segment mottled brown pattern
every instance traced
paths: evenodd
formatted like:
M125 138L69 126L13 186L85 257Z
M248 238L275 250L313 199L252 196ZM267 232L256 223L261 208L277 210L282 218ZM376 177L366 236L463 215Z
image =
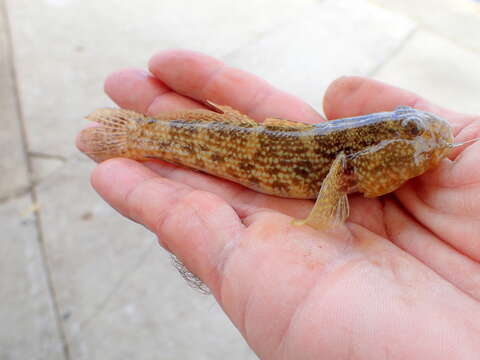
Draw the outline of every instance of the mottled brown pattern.
M447 123L431 114L400 106L394 111L326 122L314 125L293 122L281 119L269 119L260 124L233 109L209 103L213 110L191 110L162 114L155 117L149 117L126 110L100 110L92 114L89 119L100 123L104 126L85 130L83 138L91 146L87 153L99 160L120 156L141 160L153 157L194 168L241 184L260 192L286 197L299 198L315 198L334 160L342 153L341 168L350 190L358 190L369 196L377 196L394 190L409 178L421 174L445 156L453 140L451 129ZM340 176L337 169L336 177Z

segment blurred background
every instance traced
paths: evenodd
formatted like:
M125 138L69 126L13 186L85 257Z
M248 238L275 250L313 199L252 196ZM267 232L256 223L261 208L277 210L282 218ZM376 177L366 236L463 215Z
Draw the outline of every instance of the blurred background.
M0 360L39 359L60 360L99 359L257 359L210 295L204 296L189 288L173 267L168 254L157 245L155 237L140 226L121 217L100 199L89 185L89 174L95 164L77 152L73 144L75 135L85 124L83 117L97 107L112 106L111 101L103 93L103 80L111 72L124 67L145 68L149 57L159 50L179 47L201 51L261 76L277 86L301 97L321 112L322 97L329 83L340 75L361 75L373 77L416 91L432 101L461 112L480 113L480 2L473 0L243 0L152 0L124 1L102 0L0 0Z

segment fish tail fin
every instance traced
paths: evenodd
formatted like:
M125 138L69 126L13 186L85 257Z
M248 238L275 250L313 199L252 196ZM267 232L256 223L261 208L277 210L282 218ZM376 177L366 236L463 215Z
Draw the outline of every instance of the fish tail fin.
M86 117L86 119L97 123L100 126L92 126L85 129L81 132L79 140L79 147L90 157L99 162L112 158L119 157L125 157L128 153L128 135L132 128L135 128L138 119L144 115L131 111L122 109L98 109Z

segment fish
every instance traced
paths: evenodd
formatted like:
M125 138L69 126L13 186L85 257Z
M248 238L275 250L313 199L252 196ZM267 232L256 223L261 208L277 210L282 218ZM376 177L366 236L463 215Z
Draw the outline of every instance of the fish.
M276 118L267 118L262 122L258 122L231 107L206 101L207 109L184 110L162 113L152 116L125 109L99 108L85 118L100 125L83 129L80 139L88 156L99 162L118 157L144 161L158 159L204 172L242 185L257 192L281 197L299 199L317 199L307 219L294 219L293 225L307 225L318 230L329 229L346 221L349 213L348 194L358 192L369 198L385 195L397 189L408 180L424 173L437 165L455 145L452 128L446 120L434 114L406 106L398 106L393 110L311 124Z

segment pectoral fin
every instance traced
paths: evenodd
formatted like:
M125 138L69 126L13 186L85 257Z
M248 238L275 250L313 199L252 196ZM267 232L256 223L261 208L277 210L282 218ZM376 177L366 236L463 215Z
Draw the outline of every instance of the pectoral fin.
M324 230L344 222L348 216L349 212L349 207L348 203L346 179L344 169L345 155L341 152L332 164L328 174L323 181L321 188L314 206L307 218L303 220L294 220L293 225L308 225L318 230Z

